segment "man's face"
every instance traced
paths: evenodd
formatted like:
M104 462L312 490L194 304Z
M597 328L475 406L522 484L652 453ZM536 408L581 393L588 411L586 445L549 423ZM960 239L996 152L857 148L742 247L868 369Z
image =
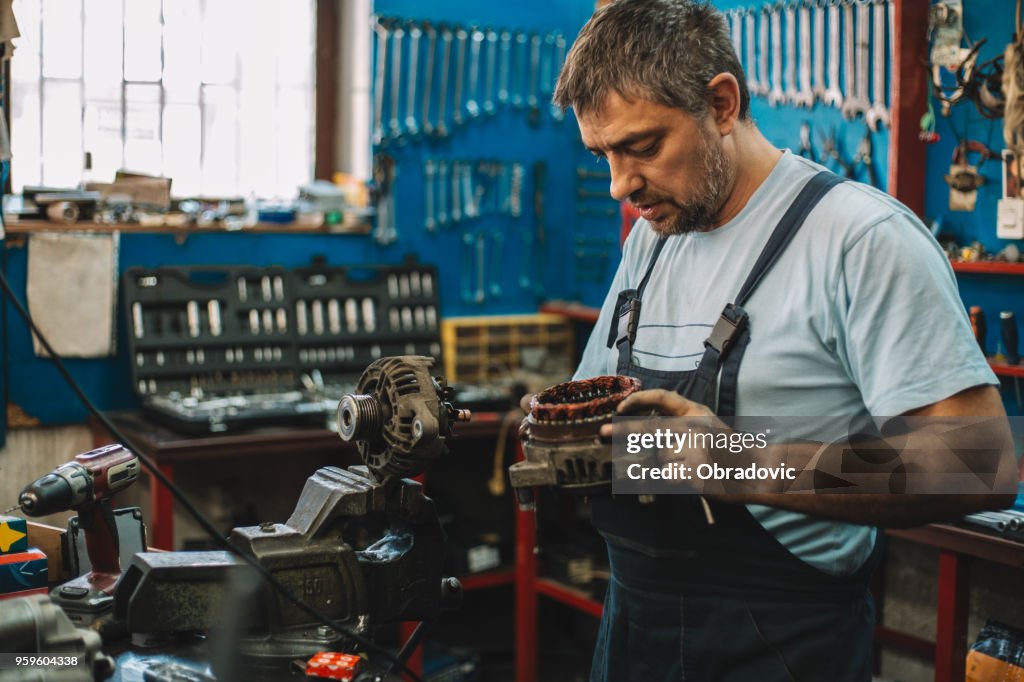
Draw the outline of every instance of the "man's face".
M717 226L716 217L731 192L735 175L733 164L723 148L721 138L708 117L703 122L678 109L638 99L630 102L613 92L606 96L602 108L577 116L584 144L593 154L607 159L611 175L610 193L617 201L629 200L658 234L666 235L709 230Z

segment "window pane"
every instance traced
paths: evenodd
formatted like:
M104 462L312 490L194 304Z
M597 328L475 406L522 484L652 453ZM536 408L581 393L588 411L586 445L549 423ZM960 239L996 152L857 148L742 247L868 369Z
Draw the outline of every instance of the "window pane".
M245 16L247 21L255 15L249 7L241 5L233 0L208 0L205 4L205 14L203 22L201 49L202 82L214 84L226 84L235 82L238 74L237 62L238 50L237 40L242 32L240 29L239 16Z
M279 119L287 124L281 125L275 137L276 145L277 187L291 189L290 194L294 194L297 187L309 181L311 177L312 141L310 133L312 127L306 118L310 116L309 102L305 101L309 94L307 90L283 92L278 102Z
M280 85L296 88L301 87L310 87L315 48L314 11L310 3L306 0L302 11L296 11L293 4L276 3L276 25L278 29L277 80Z
M176 0L164 3L164 62L163 81L168 93L167 101L185 101L197 104L199 95L198 87L200 82L200 49L197 39L201 29L199 5L197 0Z
M162 167L160 87L156 85L128 84L126 88L125 133L125 167L134 171L156 174L160 174Z
M162 46L162 26L160 0L129 0L125 6L124 53L124 78L130 81L160 81L162 68L161 50Z
M238 191L238 97L234 88L219 86L204 86L202 95L203 103L203 123L202 185L204 194L215 195L229 195Z
M17 0L12 4L21 37L14 39L15 51L10 64L13 84L26 83L38 85L40 73L40 44L41 40L40 31L40 0Z
M82 74L82 7L81 0L43 0L42 9L42 65L44 77L78 79Z
M38 87L22 88L15 85L13 91L11 116L12 126L11 134L12 156L11 180L13 192L19 192L26 185L37 185L42 183L41 153L40 102Z
M87 97L100 96L100 91L114 89L119 91L122 77L122 2L115 0L85 0L85 52L84 77Z
M172 195L177 196L193 196L200 193L201 151L202 131L199 105L186 105L168 104L165 109L163 122L164 138L164 175L172 179Z
M46 81L43 87L43 133L42 140L43 182L49 185L62 186L75 186L81 181L83 166L81 85L77 82Z
M91 180L106 182L113 180L115 172L123 166L122 121L120 92L116 92L117 96L106 99L91 99L87 101L84 116L84 149L92 154L92 163Z

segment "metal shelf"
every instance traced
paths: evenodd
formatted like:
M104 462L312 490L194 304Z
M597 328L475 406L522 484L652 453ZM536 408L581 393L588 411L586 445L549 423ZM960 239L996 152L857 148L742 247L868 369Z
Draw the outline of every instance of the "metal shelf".
M954 261L951 264L954 271L960 273L991 274L1016 275L1024 275L1024 263L1014 263L998 261L976 261L972 262Z

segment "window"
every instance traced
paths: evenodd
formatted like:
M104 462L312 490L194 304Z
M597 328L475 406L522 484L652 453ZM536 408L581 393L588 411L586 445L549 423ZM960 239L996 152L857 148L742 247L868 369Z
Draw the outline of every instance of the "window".
M172 195L289 197L313 176L314 115L315 0L14 0L14 10L21 34L12 61L11 105L12 181L16 193L25 185L76 186L83 178L85 153L92 155L91 180L110 181L118 168L172 177Z

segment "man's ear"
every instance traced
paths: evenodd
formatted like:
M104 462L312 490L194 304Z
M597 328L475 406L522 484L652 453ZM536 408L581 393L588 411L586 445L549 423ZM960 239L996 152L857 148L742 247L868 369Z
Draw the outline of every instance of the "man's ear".
M719 130L720 134L725 135L731 133L740 113L740 90L739 85L734 75L724 71L713 77L707 86L709 91L710 99L709 113Z

